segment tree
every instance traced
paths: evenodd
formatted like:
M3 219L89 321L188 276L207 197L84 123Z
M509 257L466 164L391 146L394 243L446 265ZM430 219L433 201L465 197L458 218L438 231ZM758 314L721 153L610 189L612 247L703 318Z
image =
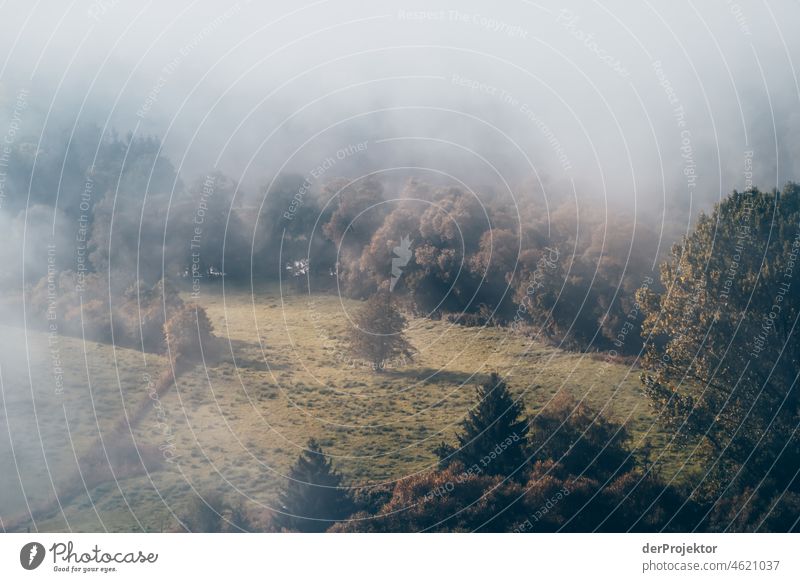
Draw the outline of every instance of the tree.
M522 467L527 458L527 447L528 421L524 414L524 404L520 401L515 401L503 379L496 373L492 373L487 381L477 388L477 404L460 423L462 431L456 435L458 444L456 448L443 442L434 451L439 458L442 468L456 461L469 468L476 466L485 474L524 477Z
M214 171L195 181L188 189L186 194L177 198L174 211L170 213L167 245L181 249L184 255L180 257L181 265L193 276L205 276L212 269L223 272L232 279L243 278L250 275L251 238L248 234L240 212L243 195L236 181L219 171Z
M383 184L372 176L356 182L349 182L342 179L334 180L325 186L326 192L336 199L337 204L328 221L323 226L323 232L335 245L354 246L360 250L368 243L374 232L382 225L385 207L379 203L383 198Z
M181 520L184 528L190 532L215 533L223 532L232 533L253 531L254 527L242 503L232 504L217 492L207 492L201 495L197 495L190 500Z
M336 522L348 517L354 510L352 498L347 488L342 485L342 477L335 470L318 443L313 438L308 441L307 447L290 470L288 484L279 496L280 512L275 514L274 523L281 530L317 533L323 532Z
M800 310L800 268L797 261L800 244L800 187L789 183L782 193L753 190L742 193L735 192L716 207L710 216L702 215L693 231L672 249L671 258L660 266L664 293L641 289L636 296L646 315L642 331L647 339L646 372L641 376L645 389L658 412L682 441L700 441L716 493L734 492L753 484L765 498L786 488L797 493L800 483L795 478L800 461L800 446L796 431L800 408L800 391L795 383L800 372L800 337L795 326Z
M370 363L375 370L380 371L392 365L393 361L402 358L412 358L414 351L404 333L407 323L406 318L398 309L391 295L386 289L373 295L353 317L353 327L350 333L349 341L351 349L355 357L363 359Z
M188 304L183 306L164 324L164 331L170 351L174 361L212 360L216 357L218 350L217 338L213 335L213 327L204 308L193 304Z

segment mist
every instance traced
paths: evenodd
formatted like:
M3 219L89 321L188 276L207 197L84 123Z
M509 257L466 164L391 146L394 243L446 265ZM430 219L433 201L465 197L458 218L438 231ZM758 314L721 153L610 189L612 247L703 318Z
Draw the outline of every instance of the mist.
M9 439L0 452L14 452L12 435L28 442L19 460L33 471L13 485L18 505L28 483L50 477L35 502L76 489L68 435L35 433L43 419L111 436L110 446L119 441L118 422L152 374L160 398L193 364L236 364L245 342L226 336L227 315L213 327L198 300L202 283L244 288L291 281L293 293L338 294L355 302L394 288L396 247L409 251L395 297L409 316L475 326L515 327L524 311L526 335L581 354L612 349L615 356L637 358L643 346L636 290L651 285L672 245L734 190L770 192L800 179L800 83L794 64L800 56L800 4L716 1L709 3L543 2L396 2L180 1L161 4L95 0L71 4L47 0L6 4L0 31L0 229L7 237L0 249L0 353L0 369ZM130 348L123 377L104 371L105 387L120 388L118 401L107 395L111 420L102 426L87 410L60 408L61 358L86 358L85 371L68 382L87 385L103 366L104 346ZM102 447L113 476L140 473L127 444L111 455ZM147 463L136 450L144 473L172 462L149 449ZM552 301L526 292L543 277L557 293ZM616 351L614 342L629 318L637 338ZM55 456L65 468L54 478L46 462ZM180 334L197 323L194 342Z
M487 8L483 3L406 5L378 1L366 7L347 2L247 3L180 2L156 9L123 2L97 1L72 10L53 1L10 10L2 25L6 63L2 70L3 108L8 120L19 91L29 91L19 134L34 142L89 121L108 131L158 136L181 177L191 177L219 168L252 192L268 178L287 171L305 174L342 147L367 141L367 151L336 165L336 174L347 175L409 167L445 172L470 183L518 184L533 176L548 188L575 189L583 196L658 209L667 201L704 207L733 188L745 188L745 155L752 150L752 182L769 190L796 176L799 90L792 59L799 43L788 27L798 7L788 2L763 8L757 3L674 4L669 6L583 5L572 8L516 2Z

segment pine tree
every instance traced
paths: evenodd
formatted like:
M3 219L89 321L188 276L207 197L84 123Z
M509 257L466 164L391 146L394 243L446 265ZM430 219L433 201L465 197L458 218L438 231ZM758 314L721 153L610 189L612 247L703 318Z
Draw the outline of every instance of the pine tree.
M336 472L319 445L314 439L310 439L307 446L290 471L287 487L279 494L280 513L276 513L274 521L277 526L284 530L315 533L323 532L336 522L348 517L354 510L352 498L347 490L342 485L342 476Z
M216 492L205 492L192 498L183 514L182 521L182 526L190 532L219 533L232 533L253 531L255 528L249 517L246 509L242 503L232 503Z
M524 478L523 471L518 471L527 458L528 427L529 423L524 413L524 404L515 401L503 379L496 373L492 373L488 381L477 388L477 404L460 424L462 430L457 436L458 446L454 447L443 442L435 451L440 460L442 468L454 462L460 462L468 469L477 466L482 474L509 476L513 473L520 478Z
M370 363L376 371L380 371L393 365L393 361L413 356L413 349L404 333L407 322L405 317L397 308L388 291L381 291L371 297L353 318L354 326L350 334L350 346L355 357L362 358Z

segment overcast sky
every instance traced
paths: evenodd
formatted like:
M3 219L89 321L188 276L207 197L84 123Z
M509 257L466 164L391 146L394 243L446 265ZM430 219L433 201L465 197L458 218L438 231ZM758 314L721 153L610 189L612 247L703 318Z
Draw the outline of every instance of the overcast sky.
M800 56L799 2L576 2L567 10L558 2L388 2L323 1L315 2L137 2L106 0L75 2L7 2L0 22L2 130L13 116L20 91L27 91L21 132L34 136L71 127L77 120L163 137L166 152L188 180L216 166L251 187L286 169L306 174L330 157L337 158L335 174L387 171L399 165L472 183L539 181L548 187L570 189L573 182L580 195L634 203L697 200L701 206L749 183L748 166L752 162L752 182L766 189L800 177L800 92L795 64ZM360 152L346 154L350 145L367 142Z

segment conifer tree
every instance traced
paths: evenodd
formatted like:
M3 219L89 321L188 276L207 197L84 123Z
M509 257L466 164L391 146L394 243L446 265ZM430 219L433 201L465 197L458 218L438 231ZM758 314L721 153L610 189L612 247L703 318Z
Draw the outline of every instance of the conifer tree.
M377 372L389 367L395 366L413 355L413 349L404 333L407 323L406 319L396 306L389 292L385 290L374 294L355 315L353 319L354 326L350 334L350 344L354 357L362 358L371 364Z
M503 379L496 373L492 373L487 381L477 388L477 404L460 423L461 430L457 435L457 447L443 443L434 450L440 460L442 468L456 461L460 462L468 469L477 466L482 474L509 476L513 473L524 479L523 471L517 471L523 464L527 457L528 428L529 422L525 416L523 402L515 401Z
M280 512L275 514L275 524L282 530L316 533L323 532L336 522L346 518L353 512L353 501L347 489L342 486L342 477L333 467L331 462L327 459L320 445L312 438L290 471L288 484L279 496Z

